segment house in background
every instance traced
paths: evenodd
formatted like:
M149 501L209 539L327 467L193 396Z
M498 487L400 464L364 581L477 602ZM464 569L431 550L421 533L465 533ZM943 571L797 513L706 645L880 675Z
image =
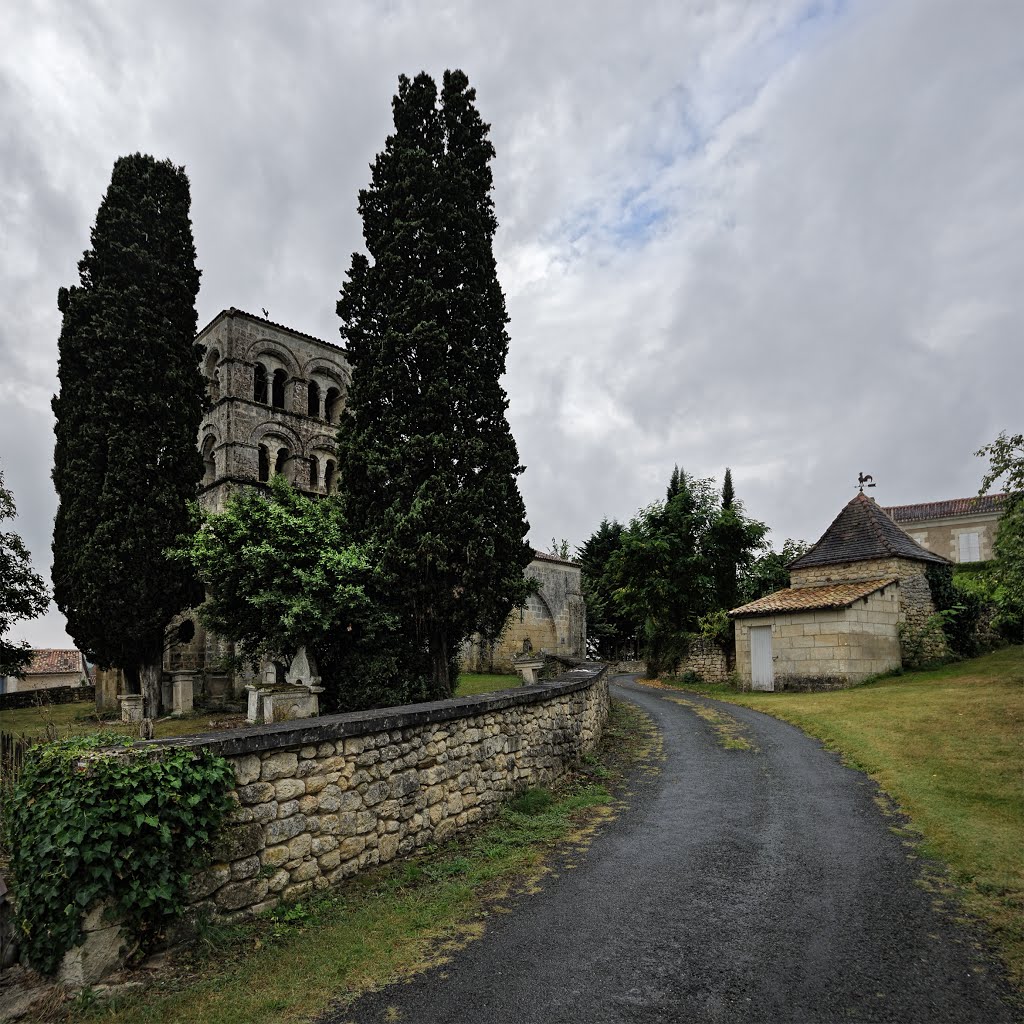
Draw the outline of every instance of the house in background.
M948 565L950 560L923 547L909 536L873 500L860 493L846 505L816 545L790 565L791 586L728 612L736 624L736 668L743 687L759 690L823 690L844 688L902 665L899 625L921 626L935 610L925 572L930 565Z
M990 560L993 556L993 547L997 525L1004 511L1006 494L998 493L973 497L889 507L883 510L920 545L955 562L972 562Z
M24 679L11 676L0 678L0 693L12 693L68 686L88 685L89 681L89 671L84 655L76 649L35 649L32 653L32 659L24 671Z

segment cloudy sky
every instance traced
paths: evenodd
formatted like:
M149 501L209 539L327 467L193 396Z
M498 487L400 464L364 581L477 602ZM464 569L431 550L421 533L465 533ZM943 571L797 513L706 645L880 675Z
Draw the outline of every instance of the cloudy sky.
M663 493L673 465L719 480L727 464L750 514L769 523L776 545L789 536L815 540L854 492L858 471L873 473L882 505L932 500L976 493L984 467L971 453L1003 429L1020 431L1024 306L1024 5L1015 0L804 0L621 2L185 2L154 4L35 1L0 6L0 465L20 507L17 525L45 574L53 519L51 394L56 390L57 289L76 281L76 268L116 156L140 150L184 164L192 183L194 229L202 277L200 324L232 304L336 342L335 301L353 250L362 247L355 198L389 129L390 102L399 74L462 67L469 76L496 146L497 259L511 317L507 378L511 423L527 473L520 479L537 547L557 536L580 544L606 515L624 520ZM36 645L69 645L59 612L15 630Z

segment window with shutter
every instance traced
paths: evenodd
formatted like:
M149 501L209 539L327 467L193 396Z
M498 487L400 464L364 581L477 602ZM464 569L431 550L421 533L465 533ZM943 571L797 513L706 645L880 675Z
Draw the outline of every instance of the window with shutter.
M959 562L965 562L980 561L980 540L978 532L970 532L959 534Z

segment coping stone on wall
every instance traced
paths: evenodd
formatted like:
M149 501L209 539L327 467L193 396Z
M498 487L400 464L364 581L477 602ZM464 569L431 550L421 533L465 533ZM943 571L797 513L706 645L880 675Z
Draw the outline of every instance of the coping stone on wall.
M227 758L287 747L307 746L338 739L459 719L520 706L528 706L587 689L603 676L608 667L605 663L588 662L551 680L534 685L433 702L346 713L203 734L149 741L138 746L189 748L206 748Z

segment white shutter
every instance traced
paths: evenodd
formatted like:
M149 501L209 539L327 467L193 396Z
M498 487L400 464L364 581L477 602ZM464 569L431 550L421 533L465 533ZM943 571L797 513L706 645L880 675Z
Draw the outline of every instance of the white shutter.
M970 532L959 534L959 562L970 562L980 560L980 540L978 532Z

